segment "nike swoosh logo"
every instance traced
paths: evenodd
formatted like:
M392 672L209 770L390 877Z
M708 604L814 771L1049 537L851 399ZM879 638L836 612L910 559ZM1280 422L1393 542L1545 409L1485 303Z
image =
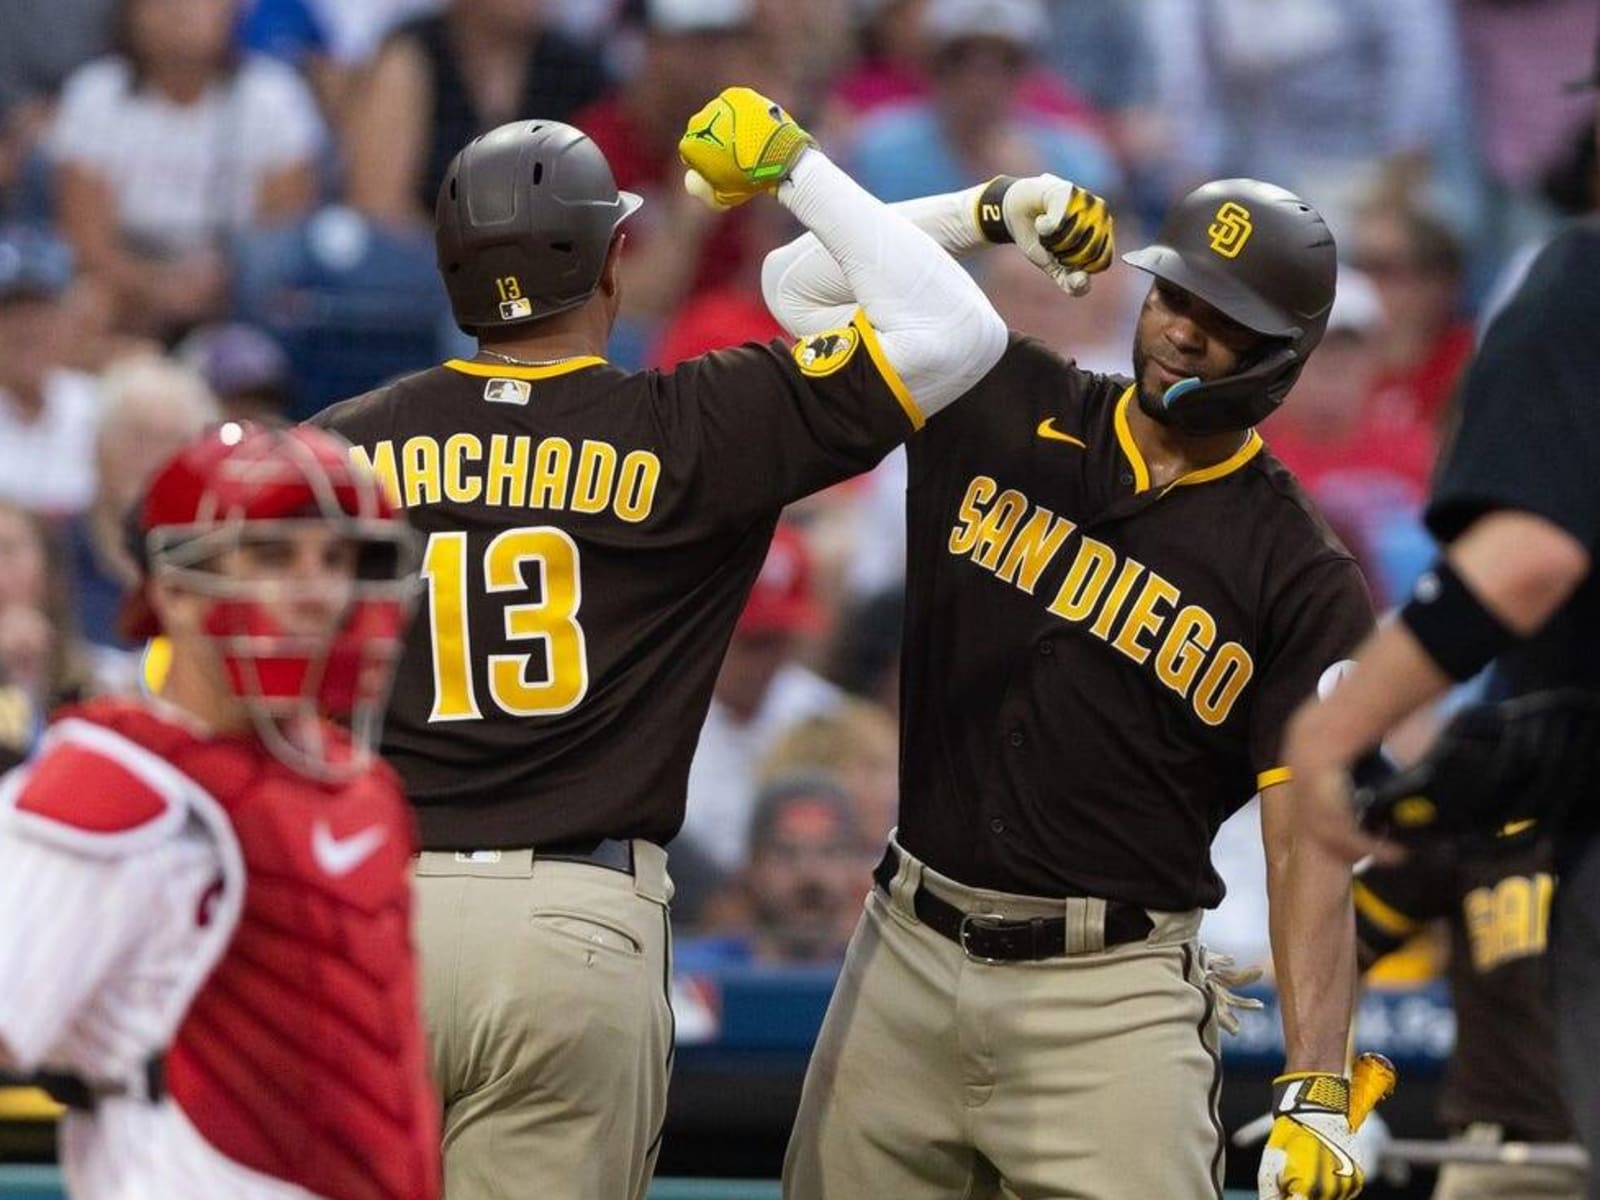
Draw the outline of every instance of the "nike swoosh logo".
M336 878L349 874L370 857L387 840L388 830L379 824L342 839L335 838L325 821L319 820L313 828L312 847L314 856L320 868L328 875Z
M1061 441L1087 450L1086 443L1079 438L1056 429L1054 425L1054 418L1046 418L1040 422L1036 430L1037 436L1043 439Z
M1336 1163L1335 1174L1345 1178L1353 1177L1356 1173L1356 1164L1348 1152L1312 1125L1301 1123L1303 1129L1312 1134L1334 1158Z

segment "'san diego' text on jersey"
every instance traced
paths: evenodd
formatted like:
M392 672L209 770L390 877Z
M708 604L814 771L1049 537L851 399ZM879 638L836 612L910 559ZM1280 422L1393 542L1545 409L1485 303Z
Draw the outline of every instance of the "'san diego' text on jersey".
M1252 656L1235 640L1217 645L1218 622L1210 612L1195 603L1183 604L1180 589L1136 559L1119 555L1108 543L1080 535L1075 554L1047 610L1075 625L1090 622L1088 631L1140 665L1149 665L1161 683L1186 700L1203 723L1214 726L1225 721L1255 672ZM1042 573L1078 529L1076 523L1032 502L1017 489L1002 489L994 478L978 474L968 485L947 545L952 555L967 556L1001 580L1032 595Z

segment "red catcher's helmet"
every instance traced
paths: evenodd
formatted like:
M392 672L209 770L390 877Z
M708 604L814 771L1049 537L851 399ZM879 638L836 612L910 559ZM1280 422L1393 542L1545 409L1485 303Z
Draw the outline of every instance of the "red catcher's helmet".
M414 594L416 549L413 533L371 472L351 461L346 440L310 426L281 430L229 423L208 431L173 457L153 478L129 534L148 579L212 599L201 625L218 650L231 690L242 701L266 747L295 769L318 778L339 778L365 768L373 750ZM276 581L269 588L226 571L223 556L245 544L282 539L309 525L330 528L357 548L356 572L346 601L322 630L291 633L273 612L324 583ZM148 637L161 629L142 586L124 612L125 630L132 637ZM352 736L348 745L324 724L320 717L348 719Z

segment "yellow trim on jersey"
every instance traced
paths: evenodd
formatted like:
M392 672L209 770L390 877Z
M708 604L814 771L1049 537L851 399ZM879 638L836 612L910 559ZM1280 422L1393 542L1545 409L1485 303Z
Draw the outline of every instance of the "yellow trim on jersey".
M1127 418L1127 408L1134 395L1135 385L1129 385L1118 399L1114 413L1114 424L1117 440L1134 473L1134 488L1136 493L1147 491L1150 484L1148 467L1131 433Z
M1261 451L1264 443L1259 434L1252 428L1237 451L1221 462L1186 473L1167 485L1163 492L1174 487L1195 485L1221 478L1240 469ZM1127 417L1127 409L1134 396L1135 386L1130 384L1118 399L1114 414L1114 427L1119 445L1132 467L1135 478L1134 487L1136 493L1144 492L1151 486L1148 467L1131 433Z
M488 378L510 378L522 380L541 380L556 377L595 365L605 365L607 360L598 356L580 356L557 362L532 366L519 366L508 364L477 362L459 359L448 360L443 365L447 368L466 375Z
M1406 937L1417 929L1421 923L1382 900L1358 878L1352 884L1352 898L1358 911L1381 930L1393 937Z
M1287 767L1280 766L1259 773L1256 780L1257 790L1262 791L1270 787L1289 782L1292 778L1292 771Z
M915 400L898 373L883 352L875 330L863 310L858 308L852 318L851 325L858 330L872 360L909 420L914 430L920 430L925 422L925 418Z
M1239 449L1227 459L1216 464L1190 472L1180 477L1169 486L1173 487L1199 484L1222 477L1240 469L1254 457L1262 448L1264 444L1259 434L1252 429Z

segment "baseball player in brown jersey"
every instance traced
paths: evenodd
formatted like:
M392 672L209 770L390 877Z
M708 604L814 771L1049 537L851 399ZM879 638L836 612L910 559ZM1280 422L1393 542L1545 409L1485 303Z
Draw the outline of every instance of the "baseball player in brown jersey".
M798 341L721 350L666 372L627 373L602 356L619 303L618 256L635 197L618 191L601 152L576 128L534 120L504 126L466 146L446 174L437 205L439 263L459 323L480 340L478 352L331 408L317 420L345 434L396 491L424 542L425 601L401 666L382 745L417 806L422 846L418 878L425 1012L444 1101L445 1182L451 1200L514 1196L615 1200L644 1196L661 1131L672 1042L665 850L683 820L687 772L719 663L785 503L866 469L982 376L1004 352L1005 328L972 280L921 232L870 197L821 154L781 108L747 89L729 89L691 119L682 146L694 191L724 207L769 190L824 243L860 299L860 309Z
M1353 884L1358 945L1363 970L1403 945L1430 920L1446 920L1450 937L1448 977L1456 1016L1456 1042L1440 1096L1438 1118L1458 1137L1471 1143L1565 1143L1574 1138L1572 1124L1561 1097L1546 952L1555 880L1551 840L1546 836L1516 833L1497 842L1451 853L1419 853L1398 864L1368 867ZM1581 1173L1560 1167L1461 1163L1442 1168L1433 1200L1581 1200L1585 1186Z
M1138 318L1131 379L1089 373L1020 336L966 402L941 414L909 443L907 626L903 652L901 824L881 863L811 1065L785 1167L786 1195L801 1200L879 1197L1197 1197L1221 1194L1223 1145L1216 1119L1219 979L1196 940L1199 912L1223 896L1207 850L1220 821L1259 790L1289 1059L1260 1176L1261 1196L1349 1197L1360 1189L1343 1065L1356 970L1347 867L1310 857L1284 834L1290 789L1278 752L1289 712L1373 625L1361 572L1253 428L1282 401L1324 328L1335 288L1335 243L1317 212L1292 193L1249 179L1202 186L1174 206L1157 243L1125 259L1156 277ZM1000 180L965 194L912 202L907 213L952 251L1011 238L1069 268L1111 249L1104 207L1062 180ZM844 279L804 237L768 260L768 303L793 332L850 302ZM1104 234L1057 235L1057 214L1077 212Z

